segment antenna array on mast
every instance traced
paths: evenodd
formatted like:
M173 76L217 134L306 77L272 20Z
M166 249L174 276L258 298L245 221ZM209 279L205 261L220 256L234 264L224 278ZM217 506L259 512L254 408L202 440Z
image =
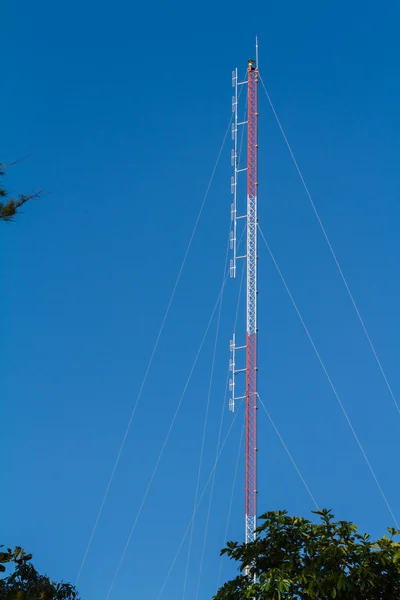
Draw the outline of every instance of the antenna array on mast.
M234 279L236 276L236 260L237 238L237 190L238 168L238 71L236 68L232 73L232 85L236 91L232 99L232 110L234 114L232 125L232 137L234 144L231 155L231 162L234 172L233 176L231 178L231 192L233 195L233 201L231 207L231 213L232 229L230 235L230 246L233 251L233 257L230 262L230 274Z

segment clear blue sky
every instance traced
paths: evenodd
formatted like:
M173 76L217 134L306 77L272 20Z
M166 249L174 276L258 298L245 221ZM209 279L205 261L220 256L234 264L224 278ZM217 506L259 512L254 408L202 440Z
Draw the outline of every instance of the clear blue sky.
M44 198L28 205L15 225L1 224L1 444L3 464L1 543L22 545L34 554L36 565L58 579L74 581L137 394L231 113L231 70L237 66L244 72L257 32L260 37L261 71L393 389L400 398L398 331L400 326L399 235L400 156L398 10L395 2L255 2L152 3L84 1L61 2L16 0L2 6L1 46L2 70L0 158L4 163L29 154L29 159L11 169L6 185L21 192L45 188ZM393 509L400 520L398 464L400 419L361 329L266 100L260 88L260 223ZM221 286L229 221L230 143L228 139L112 486L80 580L84 600L104 599ZM320 506L332 507L340 518L353 519L373 534L381 534L392 521L267 253L260 244L259 329L259 391ZM192 512L216 324L214 319L111 596L157 598ZM263 412L259 410L259 511L283 508L306 515L314 506ZM210 598L215 591L241 426L239 413L217 471L199 598ZM201 479L202 488L214 461L238 285L229 281L224 297ZM195 598L208 501L207 492L195 524L186 598ZM241 463L228 536L241 540L243 533L243 468ZM187 550L186 541L162 598L169 600L182 597ZM223 428L224 436L233 417L225 410ZM224 562L223 577L233 573Z

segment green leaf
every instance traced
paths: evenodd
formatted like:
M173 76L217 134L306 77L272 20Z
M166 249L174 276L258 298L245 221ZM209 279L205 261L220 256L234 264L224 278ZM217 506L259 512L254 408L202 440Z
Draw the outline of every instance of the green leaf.
M0 552L0 562L10 562L11 558L9 553Z

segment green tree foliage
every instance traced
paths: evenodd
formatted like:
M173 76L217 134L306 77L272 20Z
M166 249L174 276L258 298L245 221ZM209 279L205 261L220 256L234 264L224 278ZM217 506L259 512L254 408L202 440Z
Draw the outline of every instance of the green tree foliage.
M0 184L0 220L7 221L12 221L14 217L22 206L31 199L39 196L40 192L35 193L30 195L25 195L21 194L14 198L9 196L6 189ZM5 165L0 162L0 177L5 175Z
M319 518L319 523L314 523L306 519L288 516L286 511L269 512L260 517L263 522L258 529L258 538L248 545L229 542L222 552L239 563L240 575L225 584L215 596L215 600L241 600L245 599L266 600L400 600L400 544L393 539L400 531L388 528L389 535L375 541L371 541L369 534L361 535L353 523L345 521L334 522L334 516L329 510L315 511Z
M32 555L26 555L20 546L13 550L9 549L4 552L0 552L0 571L4 573L6 570L5 564L10 563L13 568L11 573L0 580L0 600L79 600L78 594L72 585L65 583L56 583L51 581L47 576L39 574L30 562Z

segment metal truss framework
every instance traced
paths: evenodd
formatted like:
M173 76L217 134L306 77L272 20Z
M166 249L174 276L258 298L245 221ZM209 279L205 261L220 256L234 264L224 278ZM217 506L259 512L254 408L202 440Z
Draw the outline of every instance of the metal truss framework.
M257 516L257 363L257 237L258 215L257 210L258 176L257 160L258 148L258 67L251 59L248 64L247 81L238 83L237 70L233 72L233 84L235 91L232 103L234 118L232 133L234 144L232 152L232 162L234 173L231 183L233 202L231 211L233 224L231 236L231 247L234 251L230 266L231 276L236 278L236 261L241 258L246 259L246 345L237 347L234 334L231 343L231 358L230 365L232 373L230 384L231 393L230 410L234 410L236 400L244 399L246 404L246 441L245 464L245 543L253 541L256 537L255 533ZM238 174L243 171L247 171L247 212L243 217L237 217L237 200ZM240 125L247 125L247 167L243 169L238 168L238 129ZM246 256L237 256L237 220L241 218L246 218ZM238 122L238 86L247 84L247 121ZM236 375L245 371L246 379L245 396L235 397ZM246 369L236 369L236 350L246 349Z

